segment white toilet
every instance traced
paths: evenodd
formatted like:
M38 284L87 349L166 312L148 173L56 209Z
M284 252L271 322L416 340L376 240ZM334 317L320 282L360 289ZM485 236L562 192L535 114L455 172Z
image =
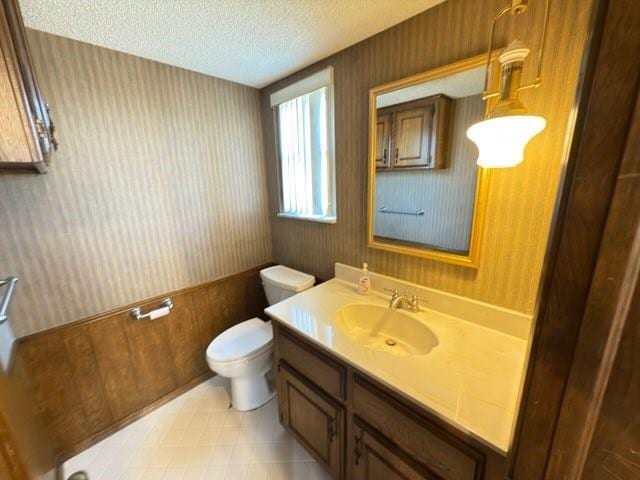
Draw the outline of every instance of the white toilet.
M228 329L216 337L207 348L206 355L207 362L212 371L231 380L231 389L232 405L236 410L245 411L257 408L275 396L275 387L273 379L273 336L271 322L265 322L257 317L242 322ZM260 275L269 305L272 305L312 287L315 281L313 276L279 265L261 270Z

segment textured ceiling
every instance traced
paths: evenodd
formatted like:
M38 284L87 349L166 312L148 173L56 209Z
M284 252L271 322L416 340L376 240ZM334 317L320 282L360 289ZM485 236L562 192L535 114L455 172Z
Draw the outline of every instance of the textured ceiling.
M262 87L286 75L413 16L445 0L72 0L20 0L25 22L28 27L143 57L257 87Z

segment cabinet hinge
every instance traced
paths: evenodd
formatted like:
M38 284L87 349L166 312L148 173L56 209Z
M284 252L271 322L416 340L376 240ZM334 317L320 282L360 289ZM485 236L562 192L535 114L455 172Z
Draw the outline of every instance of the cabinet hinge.
M327 426L327 430L329 438L329 443L332 443L336 436L337 432L336 423L336 419L334 418L328 418L327 421L328 422Z
M362 455L362 433L358 434L357 433L355 437L354 454L354 461L355 465L359 465L360 459Z
M36 130L37 133L40 138L43 139L47 138L48 134L47 129L42 120L38 118L38 119L35 120Z

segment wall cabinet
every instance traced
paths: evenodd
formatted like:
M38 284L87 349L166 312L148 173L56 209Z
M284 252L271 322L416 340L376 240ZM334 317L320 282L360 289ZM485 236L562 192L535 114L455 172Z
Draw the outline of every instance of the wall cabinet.
M388 168L391 166L390 159L390 150L391 146L390 143L391 139L390 135L391 131L391 113L377 114L376 135L376 168Z
M403 103L383 108L377 110L376 141L376 168L381 169L424 168L434 169L446 168L448 151L450 110L451 99L444 95L436 95L430 97Z
M0 108L2 125L0 129L0 168L25 168L44 172L49 164L51 151L57 147L54 124L50 120L48 106L43 99L37 84L27 43L25 30L17 0L1 0L0 7Z
M398 480L503 480L505 476L506 458L483 443L443 421L420 406L377 382L361 370L343 363L330 352L312 344L290 328L274 321L275 351L277 368L278 402L281 423L336 480Z

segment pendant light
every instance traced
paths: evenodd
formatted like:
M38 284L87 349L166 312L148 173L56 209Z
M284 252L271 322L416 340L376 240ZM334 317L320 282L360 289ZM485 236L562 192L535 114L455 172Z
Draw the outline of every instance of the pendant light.
M549 0L546 0L545 17L538 60L538 73L535 81L527 85L521 85L522 70L526 59L530 52L529 48L521 41L515 40L499 55L498 60L500 64L500 89L495 92L488 92L488 80L495 27L498 20L508 13L515 15L526 11L528 0L512 0L510 4L501 10L494 19L490 33L483 100L498 98L497 104L489 111L484 120L474 124L467 130L467 136L477 145L479 152L477 165L487 168L500 168L516 166L523 161L524 150L528 142L545 128L546 120L540 116L530 114L519 98L520 91L531 88L537 88L541 82L541 70L549 9Z

